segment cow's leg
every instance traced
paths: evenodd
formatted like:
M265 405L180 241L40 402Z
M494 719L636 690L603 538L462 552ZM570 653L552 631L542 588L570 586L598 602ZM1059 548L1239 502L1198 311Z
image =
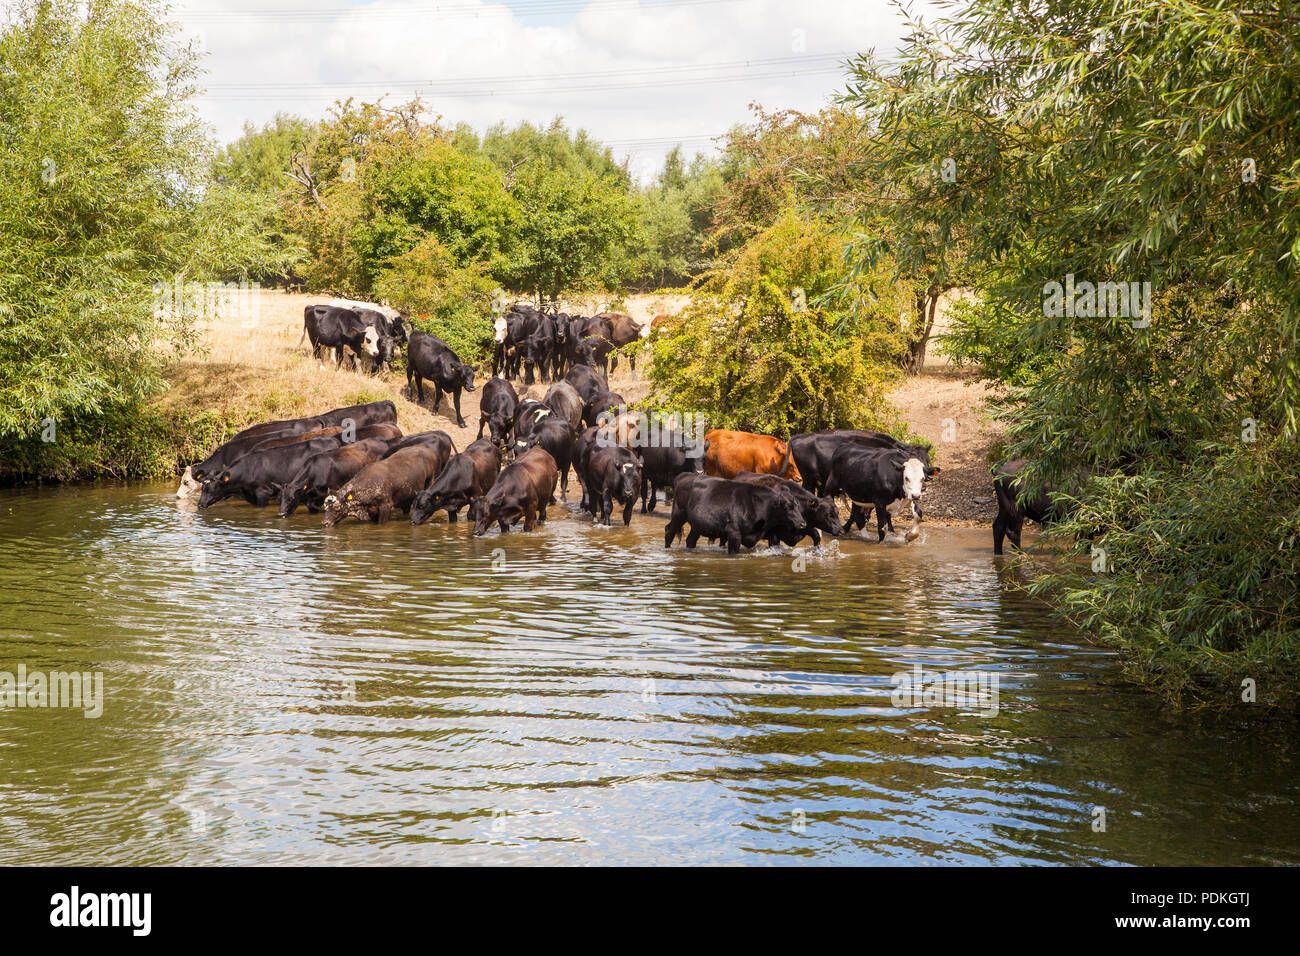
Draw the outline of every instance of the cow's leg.
M729 555L733 555L739 553L742 542L741 536L738 530L733 526L729 525L724 532L727 545L727 550Z
M457 423L459 427L465 427L465 422L461 413L461 388L457 387L455 391L452 393L456 419Z
M1023 526L1023 519L1010 521L1007 530L1007 534L1013 546L1017 550L1023 550L1021 544L1021 533Z
M414 375L415 386L417 397L417 403L423 405L424 399L422 384L422 377L417 371Z
M435 395L432 410L436 412L440 404L443 393L440 383L435 380L434 383L434 387Z
M886 505L878 501L875 505L878 534L878 542L883 540L886 534L886 529L889 524L889 516Z
M674 506L665 530L665 548L671 547L672 543L680 532L685 520L685 511Z
M335 348L336 358L336 371L340 370L344 352L344 346L340 345Z
M653 492L653 485L643 476L641 492L641 500L642 504L641 508L642 514L648 513L648 504L650 496Z
M539 501L538 516L538 522L543 524L547 519L547 509L550 504L554 503L554 498L549 499L543 498Z
M611 516L613 508L613 497L610 489L606 488L603 492L602 497L600 517L600 522L608 526L611 524Z
M524 525L523 530L526 532L532 531L536 523L536 513L532 505L528 503L524 510Z
M819 530L810 526L807 531L808 536L812 539L814 548L815 547L819 546L821 542L821 535Z
M386 523L390 518L393 507L392 503L386 501L378 507L375 519L377 523L382 524Z
M694 549L696 546L700 537L700 532L693 527L687 536L685 546L688 549Z
M629 526L631 520L633 509L635 502L635 498L630 498L625 505L623 511L623 522L625 526Z
M999 513L993 523L994 555L1003 555L1003 543L1006 530L1006 522L1002 513Z
M480 421L477 435L475 440L481 440L483 432L484 424L486 420L481 414Z
M458 519L457 513L459 509L457 508L447 508L448 522L451 523L456 523Z

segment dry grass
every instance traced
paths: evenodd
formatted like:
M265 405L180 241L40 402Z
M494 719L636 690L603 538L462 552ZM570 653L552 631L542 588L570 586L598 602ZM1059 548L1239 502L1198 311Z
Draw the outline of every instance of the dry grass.
M175 363L167 373L172 388L157 400L159 408L194 415L210 410L224 417L237 429L268 420L309 416L349 404L390 399L397 406L399 427L408 433L434 429L446 430L459 448L473 440L478 430L478 391L462 394L462 412L467 428L458 428L447 396L436 414L407 395L404 373L372 375L351 371L347 354L341 371L334 371L332 355L322 368L311 358L306 341L299 347L304 306L329 300L327 296L261 290L258 294L257 322L247 329L239 319L215 320L201 327L201 349ZM631 402L642 398L649 389L641 376L629 374L624 360L609 385ZM663 299L646 296L630 299L627 304L635 310L634 317L648 321ZM527 389L515 382L521 397L541 398L547 386L539 383ZM432 404L432 390L426 382L426 405ZM482 375L475 380L481 389Z

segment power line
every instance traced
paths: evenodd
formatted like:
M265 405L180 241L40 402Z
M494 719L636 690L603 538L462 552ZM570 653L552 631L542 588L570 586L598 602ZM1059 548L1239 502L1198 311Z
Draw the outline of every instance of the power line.
M625 84L586 85L567 87L547 87L531 89L497 89L499 82L485 81L493 84L493 88L477 90L471 89L436 89L426 86L410 89L409 93L430 96L444 96L454 98L491 98L500 95L528 95L566 93L599 93L640 89L695 86L706 81L711 84L772 79L781 79L811 76L841 75L838 69L797 70L719 77L705 77ZM323 98L333 98L336 94L326 92L310 93L281 92L260 94L208 96L204 98L213 101L312 100Z
M659 76L698 71L748 69L754 67L773 67L786 65L835 66L856 54L850 50L831 54L791 56L668 66L659 66L618 70L576 72L514 77L479 77L440 79L349 81L325 83L315 82L263 82L211 83L207 88L211 90L234 90L251 89L269 93L281 90L339 88L354 89L364 87L411 87L429 85L444 87L489 83L495 87L512 82L522 84L556 81L598 80L612 78L629 80L638 76ZM706 76L698 79L712 79Z
M184 8L175 11L186 22L218 22L245 19L259 19L277 22L325 22L353 15L361 16L368 20L404 20L418 17L443 20L470 19L508 15L523 17L552 15L578 11L592 5L593 0L523 0L513 5L454 2L427 4L401 9L376 9L366 6L320 9L276 9L208 10ZM663 9L749 2L753 0L661 0L651 3L640 0L605 0L600 6L618 8L639 7L644 13Z

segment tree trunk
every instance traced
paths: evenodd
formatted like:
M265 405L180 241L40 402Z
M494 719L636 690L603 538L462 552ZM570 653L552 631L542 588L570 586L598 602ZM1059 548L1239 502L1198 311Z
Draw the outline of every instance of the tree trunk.
M937 304L941 291L938 287L932 286L924 291L916 294L915 301L919 332L909 341L909 354L906 363L907 374L918 375L923 373L928 344L932 331L937 309Z

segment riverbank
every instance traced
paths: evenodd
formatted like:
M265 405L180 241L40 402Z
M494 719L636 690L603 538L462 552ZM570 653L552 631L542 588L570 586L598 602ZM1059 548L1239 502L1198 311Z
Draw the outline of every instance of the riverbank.
M444 429L460 449L477 437L480 391L462 393L463 428L456 423L449 398L434 412L430 389L422 406L408 393L404 372L371 375L344 368L336 372L331 361L319 366L301 340L303 307L327 297L261 289L254 318L217 320L200 325L198 348L166 366L167 391L139 410L124 412L90 432L71 424L51 443L31 444L23 460L0 463L0 480L16 483L37 473L53 480L150 478L169 479L232 433L258 422L311 415L330 408L379 400L393 400L403 432ZM983 419L989 392L969 374L950 368L936 355L923 375L903 378L890 397L913 432L934 444L941 471L927 489L926 523L968 527L990 525L994 512L986 456L1001 430ZM640 401L650 391L646 379L622 361L610 378L610 387L630 402ZM619 305L643 323L662 310L681 306L678 298L659 295L632 296ZM516 384L521 397L541 398L547 386L539 383L527 388ZM580 303L591 310L600 303Z

